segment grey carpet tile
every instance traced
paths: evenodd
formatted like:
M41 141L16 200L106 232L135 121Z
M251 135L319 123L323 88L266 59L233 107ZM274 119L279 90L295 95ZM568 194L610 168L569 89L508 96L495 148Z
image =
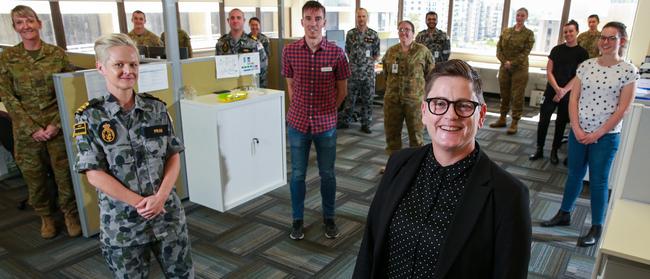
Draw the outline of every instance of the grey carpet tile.
M375 182L357 178L352 176L344 175L337 175L336 179L337 181L337 189L340 189L357 193L364 193L374 188L378 184Z
M58 278L75 279L84 279L88 278L99 279L112 279L113 276L106 263L103 257L100 253L95 253L94 255L90 256L63 268L58 272L56 273Z
M338 258L328 266L318 273L314 278L320 278L325 279L334 278L345 279L352 278L352 276L357 258L356 253L346 253Z
M287 228L287 234L288 236L288 231L292 224L292 214L290 203L279 203L259 213L256 218L265 220L265 221L276 224L281 227ZM322 213L306 209L304 212L304 218L303 220L305 228L316 221L322 222L321 214Z
M354 168L358 166L359 166L360 163L358 161L345 159L341 158L337 158L335 162L335 169L338 170L345 172L345 171L349 171Z
M3 259L0 259L0 278L7 279L23 279L28 278L32 279L49 278L50 276L46 275L35 270L29 267L24 265L14 258L7 258Z
M276 200L269 195L263 195L248 202L234 208L228 211L228 213L239 217L249 216L254 213L271 204Z
M227 214L219 213L211 209L203 207L187 213L187 221L190 227L190 231L195 230L207 236L212 235L218 235L241 224L244 221L234 216Z
M64 241L58 241L51 243L39 249L28 252L19 257L28 265L32 268L44 272L51 271L57 267L65 264L74 263L77 258L87 256L99 252L99 241L93 238L89 238L77 237L78 238L67 239Z
M352 200L347 202L337 207L337 213L338 215L357 220L361 222L365 222L369 208L369 203L360 202Z
M570 253L563 249L549 245L545 243L533 242L531 249L531 257L529 265L529 271L545 276L556 278L563 273L566 268L566 264L570 257Z
M9 189L13 189L20 188L25 186L25 183L21 176L17 176L7 179L4 180L0 183L0 187L5 190Z
M229 274L252 263L251 261L224 251L215 246L207 244L204 242L199 242L197 243L192 243L191 250L192 248L192 256L195 273L197 278L223 278Z
M224 278L241 279L285 279L296 278L296 277L287 272L267 264L263 262L258 261L258 262L231 273Z
M307 245L306 241L296 241L289 239L280 242L265 250L262 254L266 259L305 273L310 275L314 275L321 270L336 258L338 254L334 252L323 249L319 249L316 247L311 245Z
M340 236L334 239L326 238L324 234L324 226L321 222L317 222L305 229L305 236L304 240L312 242L312 243L326 247L335 248L342 248L341 245L350 241L361 237L360 233L363 228L363 223L348 219L340 215L336 219L336 223L339 229Z
M216 245L221 248L237 255L245 256L262 246L268 243L281 235L284 235L284 232L276 228L262 224L256 223L249 223L221 235L217 240Z

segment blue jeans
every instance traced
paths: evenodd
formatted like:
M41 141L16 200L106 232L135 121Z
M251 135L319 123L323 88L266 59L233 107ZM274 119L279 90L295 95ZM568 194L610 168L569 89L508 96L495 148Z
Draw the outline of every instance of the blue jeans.
M586 173L587 165L589 168L589 183L591 203L592 225L602 225L604 220L605 213L608 201L608 180L613 160L617 151L620 140L620 133L614 133L606 134L594 143L587 145L582 144L577 141L572 131L569 135L568 156L568 176L565 187L561 210L567 212L571 212L574 208L577 199L582 190L583 185L582 181Z
M303 220L305 192L306 188L305 180L308 163L311 144L313 141L315 146L317 155L317 160L321 182L321 191L323 214L324 218L334 218L335 214L335 205L336 183L334 170L334 166L336 155L336 128L317 134L307 133L303 133L287 125L288 131L288 137L291 153L291 166L292 170L290 184L292 207L293 212L292 216L294 220Z

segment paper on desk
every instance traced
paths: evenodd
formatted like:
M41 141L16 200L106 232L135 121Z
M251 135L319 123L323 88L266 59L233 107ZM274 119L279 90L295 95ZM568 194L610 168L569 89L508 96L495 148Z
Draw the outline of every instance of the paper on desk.
M84 72L84 78L88 97L88 101L89 100L106 95L108 92L106 88L106 83L105 79L98 71L94 70L95 71L88 71Z
M216 77L217 79L228 78L238 77L240 72L238 62L239 64L238 55L219 55L215 57Z
M167 89L169 87L168 82L167 63L156 63L154 64L148 64L140 65L139 75L138 80L138 92L141 93L154 91Z
M239 54L239 64L240 72L239 74L243 76L245 75L260 74L260 60L259 53L246 53L244 54Z

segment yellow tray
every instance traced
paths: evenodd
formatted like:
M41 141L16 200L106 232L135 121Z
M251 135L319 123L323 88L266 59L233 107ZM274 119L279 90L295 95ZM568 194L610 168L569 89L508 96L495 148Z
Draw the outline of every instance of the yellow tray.
M226 103L238 101L246 99L248 95L248 92L242 91L236 91L234 92L228 93L218 94L218 101L221 102Z

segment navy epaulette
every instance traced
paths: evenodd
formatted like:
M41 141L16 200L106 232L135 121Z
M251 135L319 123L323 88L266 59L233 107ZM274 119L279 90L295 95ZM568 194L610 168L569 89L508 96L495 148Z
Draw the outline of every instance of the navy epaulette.
M156 100L163 103L165 106L167 105L165 101L164 101L159 98L147 93L139 93L140 96L144 98L149 99Z
M101 103L102 102L101 98L95 98L83 104L76 110L75 114L81 115L87 108L93 107L96 105Z

